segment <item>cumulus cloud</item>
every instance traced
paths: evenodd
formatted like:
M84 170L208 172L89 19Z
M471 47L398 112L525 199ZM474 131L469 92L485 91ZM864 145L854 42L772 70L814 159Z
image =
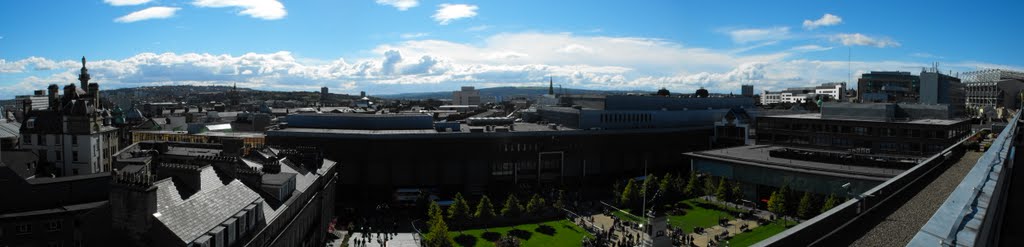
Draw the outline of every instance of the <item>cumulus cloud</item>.
M282 3L277 0L195 0L191 4L198 7L218 8L231 7L242 9L238 14L241 15L247 15L254 18L269 20L275 20L284 18L287 14L285 7Z
M842 18L838 16L827 13L820 18L816 20L803 20L803 28L808 30L812 30L820 27L837 25L842 23Z
M115 19L114 22L125 23L130 23L144 20L155 19L164 19L168 18L173 17L180 8L174 7L167 7L159 6L157 7L152 7L137 11Z
M734 42L739 43L746 43L760 41L776 41L785 39L789 37L789 27L772 27L770 28L764 28L742 29L731 30L727 32Z
M474 5L460 4L449 4L441 4L436 12L432 17L436 21L437 21L442 25L446 25L455 20L460 19L473 17L477 15L478 6Z
M388 5L394 7L400 11L404 11L414 7L418 6L418 0L376 0L376 3L383 5Z
M462 43L439 40L416 40L380 45L369 52L375 55L357 59L318 60L298 57L287 51L236 55L197 53L143 53L122 59L90 61L89 68L93 79L105 88L159 85L229 85L236 82L240 86L271 90L315 90L326 85L343 92L365 91L378 94L432 91L449 91L466 84L479 87L510 86L546 86L549 76L565 87L597 89L648 90L665 87L678 92L691 92L702 86L713 92L738 92L740 84L754 84L757 91L812 85L827 82L848 80L848 66L852 67L854 75L873 70L893 70L914 71L928 64L897 61L838 61L794 59L793 55L801 52L829 49L815 45L797 46L778 53L739 55L726 51L686 46L666 40L638 37L586 36L563 33L526 33L499 33L479 41ZM19 78L0 86L0 97L26 94L52 83L65 84L74 82L80 65L78 60L54 60L38 56L17 60L0 60L0 78ZM962 71L984 68L1016 68L978 62L945 63L946 68Z
M859 33L855 33L851 34L841 33L842 34L837 34L830 37L830 40L834 42L839 42L846 46L872 46L880 48L891 47L899 47L901 44L886 37L871 37Z

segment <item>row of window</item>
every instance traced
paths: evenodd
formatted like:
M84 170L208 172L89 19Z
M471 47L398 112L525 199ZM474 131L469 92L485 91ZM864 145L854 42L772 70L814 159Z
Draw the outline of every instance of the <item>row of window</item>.
M600 123L624 123L647 122L653 122L653 116L649 113L601 113L600 116Z
M966 134L966 130L930 130L870 127L818 124L788 123L778 123L767 121L762 121L759 125L759 129L771 129L801 131L859 135L866 136L901 137L926 138L942 139L953 138L961 135Z
M22 223L24 224L19 224L15 226L15 230L14 235L24 235L31 234L33 230L33 225L30 223ZM51 221L44 222L45 232L54 232L61 231L62 227L62 222L58 220ZM0 230L0 237L3 237L5 234L2 227Z
M38 145L47 145L47 135L33 134L27 134L23 136L23 140L24 144L32 144L34 138ZM73 136L71 139L72 145L78 145L78 138ZM62 144L62 138L54 138L55 142L58 146Z

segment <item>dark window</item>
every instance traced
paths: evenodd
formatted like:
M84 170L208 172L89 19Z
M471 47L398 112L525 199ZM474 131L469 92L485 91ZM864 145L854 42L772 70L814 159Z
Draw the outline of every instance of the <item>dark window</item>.
M62 160L62 152L60 151L55 151L55 155L56 157L55 159L59 161Z
M21 225L17 225L16 228L18 234L27 234L31 233L31 225L29 224L19 224Z
M55 135L55 144L59 146L60 145L62 144L62 137L64 136L60 135Z
M41 145L46 145L46 135L45 135L39 134L41 135L37 135L38 139L38 144Z
M61 229L61 222L59 221L49 221L51 222L47 222L46 227L47 227L47 231L60 231Z
M76 136L72 136L71 139L72 141L72 145L77 145L78 143L77 137Z
M73 151L72 155L73 161L79 161L79 158L78 151Z
M25 144L31 144L32 142L32 136L31 134L27 134L23 137Z

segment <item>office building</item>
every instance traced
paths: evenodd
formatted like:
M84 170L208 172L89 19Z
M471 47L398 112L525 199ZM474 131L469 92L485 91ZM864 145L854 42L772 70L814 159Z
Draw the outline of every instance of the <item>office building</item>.
M873 71L869 73L862 74L860 79L858 79L858 96L860 102L892 102L915 103L919 102L920 96L920 77L909 74L911 72L881 71Z
M753 85L745 84L741 86L741 95L745 97L753 97L754 95L754 87Z
M452 95L452 105L479 105L481 102L480 94L478 90L471 86L463 86L460 91L454 91Z
M966 107L965 101L966 95L965 88L960 79L949 75L942 74L933 69L933 70L922 71L919 76L920 78L920 99L919 103L924 104L949 104L954 110L954 115L958 116L962 116Z
M995 69L985 70L968 72L964 73L963 80L966 93L966 111L969 116L983 116L996 117L996 112L1019 109L1021 102L1019 92L1024 89L1024 73L1015 71Z
M781 103L788 103L793 104L800 103L813 102L819 99L826 101L840 101L845 99L846 83L842 82L834 82L830 83L826 83L813 87L800 87L788 88L784 90L774 92L763 90L760 96L761 105L767 105Z

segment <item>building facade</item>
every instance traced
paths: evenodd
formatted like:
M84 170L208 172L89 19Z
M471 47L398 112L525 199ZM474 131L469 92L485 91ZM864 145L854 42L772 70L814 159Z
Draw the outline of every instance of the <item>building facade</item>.
M1011 111L1019 109L1020 101L1019 91L1024 90L1024 73L1015 71L993 69L968 72L964 73L963 80L966 93L965 105L967 116L983 116L995 117L995 112L1008 110Z
M63 95L58 94L58 86L52 83L48 88L49 109L27 111L21 126L22 148L34 151L38 155L40 164L48 165L52 163L52 168L47 172L57 176L88 174L110 171L112 154L119 149L119 136L116 128L111 125L112 114L100 104L100 93L98 84L88 82L90 78L83 58L83 65L79 79L83 88L79 88L72 84L65 86Z
M754 95L754 86L749 84L745 84L741 86L741 95L745 97L753 97Z
M460 91L454 91L452 95L452 105L479 105L481 102L480 94L478 90L471 86L463 86Z

